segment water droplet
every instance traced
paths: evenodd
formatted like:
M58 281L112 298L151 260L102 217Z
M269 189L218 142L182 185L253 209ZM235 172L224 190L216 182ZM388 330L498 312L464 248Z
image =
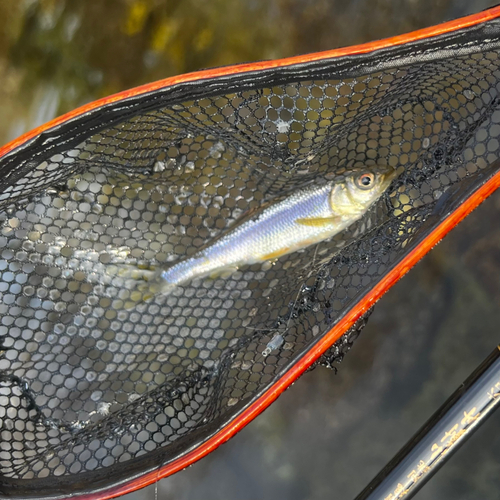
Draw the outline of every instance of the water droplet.
M290 128L290 122L287 122L281 119L280 119L276 121L276 123L277 131L280 133L287 133Z
M162 172L165 170L166 166L165 162L163 161L156 161L153 167L153 172Z
M95 214L102 214L104 210L103 206L101 204L95 203L92 207L92 212Z
M111 406L111 403L107 402L100 402L97 406L97 412L104 416L108 415L110 412L109 410Z
M470 89L466 89L465 91L464 89L464 95L467 99L472 100L474 98L474 94Z
M99 401L101 398L103 393L101 392L103 391L95 391L91 394L90 399L94 401Z

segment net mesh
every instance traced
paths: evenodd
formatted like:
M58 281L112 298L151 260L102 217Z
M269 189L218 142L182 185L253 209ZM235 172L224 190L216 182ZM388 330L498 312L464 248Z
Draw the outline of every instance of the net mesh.
M113 123L53 152L43 153L10 167L0 199L2 211L0 241L0 471L3 484L27 496L64 487L71 492L76 479L91 478L98 484L111 484L174 459L230 421L289 368L396 263L417 238L449 188L475 176L498 158L500 127L500 59L495 49L433 61L419 62L347 78L297 79L283 84L250 88L169 103ZM397 178L364 217L334 238L282 257L272 264L245 265L227 277L195 279L166 296L158 295L131 308L124 307L134 289L145 278L140 272L164 266L195 252L238 222L249 211L311 184L323 183L355 167L374 168L387 164L397 170ZM341 358L359 332L356 328L344 336L323 360L328 365Z

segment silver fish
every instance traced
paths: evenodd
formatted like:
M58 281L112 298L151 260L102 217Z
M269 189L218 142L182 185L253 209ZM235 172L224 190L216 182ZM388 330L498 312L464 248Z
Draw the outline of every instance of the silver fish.
M158 270L154 278L146 285L140 288L140 296L133 293L132 300L146 300L157 293L168 294L175 288L197 278L220 275L232 272L243 266L272 260L328 239L334 236L362 217L373 204L386 190L395 176L395 171L390 167L381 166L373 170L352 170L343 174L339 177L320 186L310 187L296 191L286 198L263 207L220 237L192 256L183 259L164 269Z

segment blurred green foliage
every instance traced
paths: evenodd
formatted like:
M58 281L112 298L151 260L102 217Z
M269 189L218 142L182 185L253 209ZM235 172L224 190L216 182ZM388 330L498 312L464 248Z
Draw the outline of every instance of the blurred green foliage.
M94 99L145 83L185 72L246 61L277 58L367 41L422 27L445 17L451 0L380 0L347 2L343 0L104 0L22 0L0 2L0 88L0 111L4 119L0 125L0 142L4 142L58 115Z

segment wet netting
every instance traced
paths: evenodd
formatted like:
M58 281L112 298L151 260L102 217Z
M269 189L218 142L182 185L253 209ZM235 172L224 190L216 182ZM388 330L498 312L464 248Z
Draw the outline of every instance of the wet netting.
M354 308L364 313L371 304L366 298L374 286L495 171L500 151L500 59L499 22L495 20L367 53L284 64L174 83L117 99L76 115L31 137L0 158L0 336L0 493L7 498L56 498L87 493L94 499L116 494L116 487L172 463L209 440L254 404ZM390 166L395 173L391 183L361 217L335 236L280 257L246 265L217 276L195 277L165 293L133 299L155 269L164 269L210 245L261 210L302 190L315 189L357 170L376 173ZM342 358L363 324L363 318L321 358L327 366Z

